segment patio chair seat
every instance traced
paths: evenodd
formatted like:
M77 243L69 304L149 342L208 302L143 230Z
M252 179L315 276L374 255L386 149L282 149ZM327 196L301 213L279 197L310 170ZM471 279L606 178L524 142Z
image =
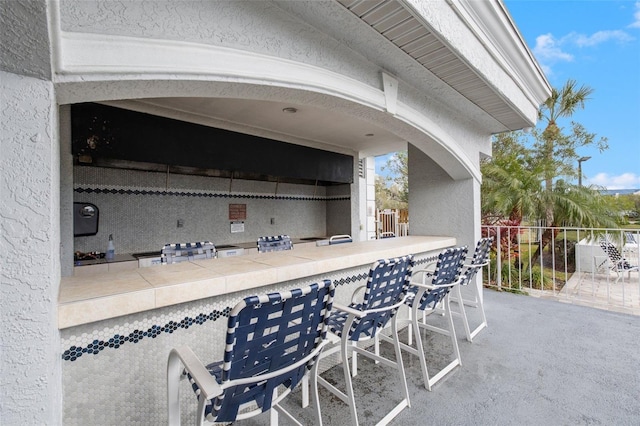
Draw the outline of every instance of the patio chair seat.
M271 410L271 424L277 424L278 414L283 414L294 423L301 424L279 404L290 393L311 370L314 406L317 423L322 424L317 388L317 360L326 342L327 325L332 306L335 287L328 279L322 282L290 291L246 298L235 306L229 314L225 349L223 359L204 365L188 346L172 349L169 355L167 370L168 408L169 425L180 425L179 381L186 378L198 400L197 426L206 422L234 422Z
M358 354L372 359L376 362L395 369L398 376L402 399L378 424L386 424L394 418L405 408L410 406L410 401L404 368L397 333L397 311L405 302L413 264L413 256L409 255L398 258L380 260L374 263L370 269L364 293L358 302L354 302L347 306L334 305L335 310L328 320L330 331L339 338L326 348L321 357L340 352L345 381L344 392L321 377L318 377L318 383L331 392L348 405L351 416L351 424L355 426L359 424L349 360L350 354L355 367ZM356 342L374 339L389 322L391 326L391 332L394 337L395 361L381 356L378 351L373 353L366 349L358 346ZM303 393L303 406L307 398ZM354 296L358 293L360 289L356 289ZM307 389L303 385L303 392Z

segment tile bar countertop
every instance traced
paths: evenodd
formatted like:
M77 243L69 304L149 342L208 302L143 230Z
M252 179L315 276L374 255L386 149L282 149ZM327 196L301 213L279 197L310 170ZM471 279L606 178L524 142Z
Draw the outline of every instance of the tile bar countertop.
M263 253L232 257L202 260L116 272L99 273L91 275L65 277L61 280L58 311L58 328L62 329L125 315L249 289L291 280L319 275L372 263L378 259L439 250L456 245L456 239L451 237L419 236L401 237L326 246L307 245L290 251Z

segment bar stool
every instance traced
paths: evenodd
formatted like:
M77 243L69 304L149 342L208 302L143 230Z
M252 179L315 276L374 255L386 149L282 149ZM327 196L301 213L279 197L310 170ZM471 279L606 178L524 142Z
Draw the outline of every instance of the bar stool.
M327 341L328 318L331 311L335 287L328 279L322 282L290 291L246 298L235 306L229 314L226 342L223 360L206 365L201 362L189 347L185 346L170 350L167 368L168 410L169 426L180 425L180 410L179 387L181 379L188 379L198 401L197 426L206 422L230 422L255 416L271 409L271 424L277 424L278 414L282 414L297 425L302 425L279 404L311 369L314 408L317 424L322 425L317 388L318 357ZM285 390L278 394L278 388Z
M338 338L323 351L322 358L340 352L345 383L345 393L321 377L318 377L318 383L327 389L349 406L352 425L357 426L359 424L353 388L352 375L348 360L350 353L354 362L356 355L364 356L386 366L396 369L403 398L378 424L387 424L405 408L411 406L397 333L397 310L406 302L413 264L413 255L376 261L370 269L364 295L359 297L356 296L360 289L354 290L354 298L349 306L334 304L334 311L329 319L329 330ZM394 337L395 361L381 356L357 345L358 342L375 339L378 334L390 321L391 333ZM305 399L305 386L303 386L303 406Z
M483 329L487 326L487 322L483 303L483 299L479 289L481 289L474 280L478 271L489 264L489 257L490 251L493 241L493 237L489 237L480 239L477 244L471 262L464 265L463 269L462 278L460 285L455 287L455 295L450 299L458 304L458 312L452 311L452 315L462 317L464 327L467 339L470 342ZM478 308L481 318L481 323L471 331L465 305ZM473 299L463 299L462 290L462 285L470 289L473 295Z
M467 247L448 248L440 252L434 271L427 268L415 272L423 275L420 282L412 281L410 289L412 293L406 302L410 309L409 319L402 321L408 323L408 344L399 342L400 348L418 357L426 389L431 391L431 387L456 367L462 365L449 303L450 291L461 282L461 270L467 254ZM453 359L434 376L430 377L428 372L421 334L421 329L433 331L450 337L452 348ZM428 316L436 311L442 302L448 329L444 329L430 324L426 320ZM393 343L397 337L380 334L379 339ZM412 346L412 337L415 337L416 347Z

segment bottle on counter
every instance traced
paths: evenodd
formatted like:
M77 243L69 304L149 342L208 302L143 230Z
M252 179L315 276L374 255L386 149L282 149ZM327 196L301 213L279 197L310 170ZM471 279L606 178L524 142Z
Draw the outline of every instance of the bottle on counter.
M114 235L110 234L105 258L108 262L114 260L115 254L115 248L113 240L113 236Z

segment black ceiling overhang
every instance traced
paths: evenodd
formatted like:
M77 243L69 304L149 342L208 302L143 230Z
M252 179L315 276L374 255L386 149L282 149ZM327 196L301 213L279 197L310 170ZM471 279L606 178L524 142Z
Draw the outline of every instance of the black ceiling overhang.
M99 165L135 162L174 166L179 170L218 170L218 175L273 180L327 183L352 183L354 162L352 156L192 123L93 103L71 105L72 137L72 153L77 158L91 157Z

